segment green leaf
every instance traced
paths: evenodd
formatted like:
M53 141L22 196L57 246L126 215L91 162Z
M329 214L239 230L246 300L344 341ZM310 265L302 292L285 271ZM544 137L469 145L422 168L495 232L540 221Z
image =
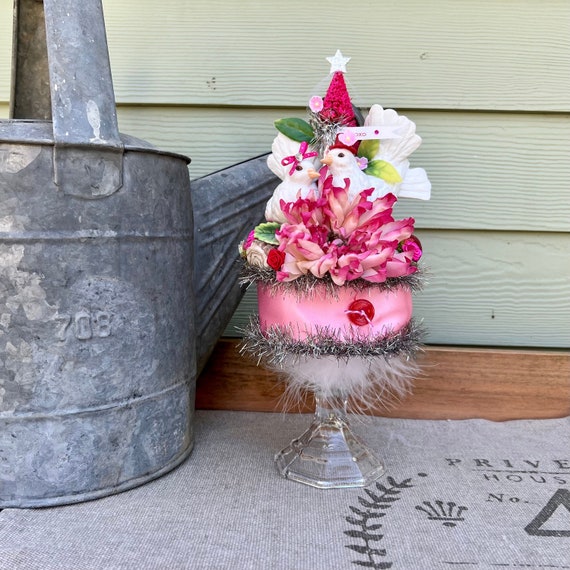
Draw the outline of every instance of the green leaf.
M376 139L367 139L361 141L358 150L358 156L367 158L370 162L379 151L380 145L380 141Z
M254 229L254 237L259 240L271 244L276 245L279 243L275 235L276 230L278 230L281 226L281 224L276 222L267 222L259 225Z
M305 142L310 143L314 137L314 133L312 127L307 122L302 119L296 118L286 118L275 121L274 125L279 131L291 139L297 142Z
M369 163L367 168L364 171L366 174L380 178L391 184L402 182L402 178L396 168L388 162L381 160L374 160Z

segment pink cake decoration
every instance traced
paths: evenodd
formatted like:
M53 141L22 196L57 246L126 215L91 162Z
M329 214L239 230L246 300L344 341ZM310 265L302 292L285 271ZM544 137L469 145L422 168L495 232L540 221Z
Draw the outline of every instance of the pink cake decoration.
M335 360L350 359L366 369L364 378L377 377L376 386L388 382L398 391L404 390L416 370L412 357L421 349L422 328L412 317L412 294L421 288L422 272L419 265L423 252L421 243L414 231L414 218L394 218L394 207L400 198L430 199L431 185L423 168L411 167L409 157L421 143L413 122L394 111L375 104L365 113L354 105L347 88L346 65L349 59L338 52L330 60L331 76L325 93L314 93L307 102L308 120L292 117L275 120L276 133L267 162L268 167L280 180L266 204L264 221L254 228L239 246L243 262L242 282L258 286L258 312L244 332L242 351L250 354L266 365L297 379L307 377L302 368L311 368L311 383L326 384L327 389L346 390L346 366L334 365Z
M294 340L304 340L309 337L317 338L322 331L327 331L338 340L351 342L355 340L381 338L399 331L408 324L412 316L412 295L410 289L405 287L389 290L370 288L360 291L348 288L340 288L336 296L321 294L299 298L296 292L283 290L274 292L267 285L259 285L258 290L258 304L261 330L264 332L271 328L287 330Z

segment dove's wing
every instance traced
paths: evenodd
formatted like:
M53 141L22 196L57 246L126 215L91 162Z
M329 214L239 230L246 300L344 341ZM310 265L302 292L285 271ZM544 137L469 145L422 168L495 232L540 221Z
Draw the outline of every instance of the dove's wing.
M429 201L431 193L431 185L426 172L423 168L412 168L407 171L402 182L399 187L397 197L415 198Z
M281 179L285 177L287 173L284 166L281 165L280 161L277 160L273 154L270 154L267 159L267 165L271 172Z
M421 137L415 133L416 126L411 120L404 116L400 116L397 112L392 109L384 109L379 105L375 104L371 108L369 113L365 121L365 126L389 126L399 135L398 138L388 139L382 139L380 142L380 148L379 152L373 159L381 159L396 164L405 160L421 145Z
M267 160L267 164L270 169L275 175L284 180L290 171L291 165L284 166L281 162L285 157L292 156L299 152L300 143L293 140L279 132L273 141L271 149L272 151ZM312 151L312 147L308 147L307 151Z

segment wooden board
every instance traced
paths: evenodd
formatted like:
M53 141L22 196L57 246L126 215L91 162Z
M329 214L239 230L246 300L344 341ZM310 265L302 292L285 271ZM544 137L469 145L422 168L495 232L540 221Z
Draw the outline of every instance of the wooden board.
M412 394L394 407L387 410L381 406L374 407L372 414L380 416L422 419L455 419L482 418L498 421L527 418L548 418L563 417L570 414L570 351L533 351L463 348L429 346L423 358L424 374L417 380ZM283 392L283 385L275 375L258 366L238 353L235 340L223 339L218 344L208 364L198 379L196 404L198 409L211 409L270 412L281 411L312 411L311 400L292 409L284 410L280 402Z
M539 234L519 232L474 232L421 230L417 233L423 244L426 265L429 271L427 285L414 297L414 316L423 320L428 332L427 343L434 344L570 348L570 234ZM226 336L236 336L235 327L243 328L256 308L255 290L251 289L238 309L231 324L226 330Z

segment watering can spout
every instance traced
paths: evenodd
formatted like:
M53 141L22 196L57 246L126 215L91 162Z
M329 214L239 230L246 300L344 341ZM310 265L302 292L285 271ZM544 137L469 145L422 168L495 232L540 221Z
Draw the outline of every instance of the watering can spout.
M278 181L266 166L267 155L263 155L195 180L191 184L194 220L194 284L196 304L196 317L195 321L198 371L202 369L220 336L224 331L245 291L238 283L239 266L238 259L238 245L247 235L252 228L262 220L266 202Z

